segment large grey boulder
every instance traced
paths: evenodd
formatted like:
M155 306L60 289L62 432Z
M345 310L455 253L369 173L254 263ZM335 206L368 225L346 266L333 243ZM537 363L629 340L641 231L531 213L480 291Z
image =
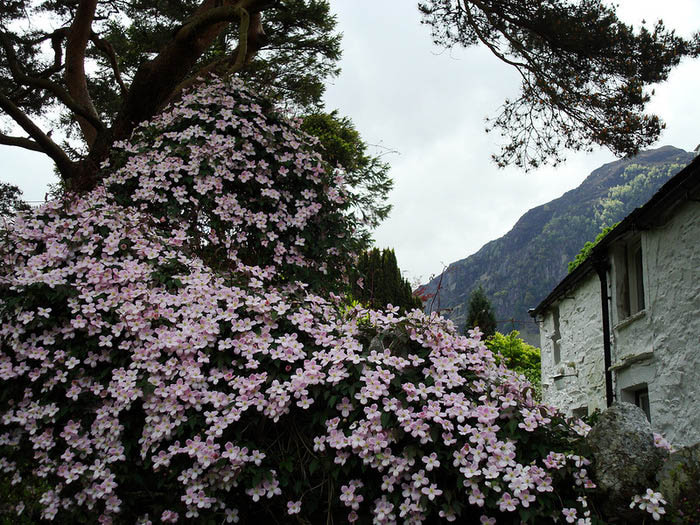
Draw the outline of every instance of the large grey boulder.
M587 436L587 441L592 453L595 474L594 479L603 494L602 501L605 514L618 517L623 521L629 521L629 505L634 495L643 493L648 489L656 486L655 477L668 453L655 446L652 429L643 411L632 403L618 402L602 413L598 422Z

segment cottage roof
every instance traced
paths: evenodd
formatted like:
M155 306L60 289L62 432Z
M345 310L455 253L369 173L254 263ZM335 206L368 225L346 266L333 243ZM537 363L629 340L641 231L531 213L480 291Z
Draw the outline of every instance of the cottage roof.
M696 156L689 164L673 177L666 182L644 205L635 209L627 216L592 249L590 255L558 284L535 308L530 310L530 316L535 317L543 312L551 305L564 295L575 287L601 264L607 264L607 258L610 246L619 240L637 232L644 231L664 222L673 212L678 205L687 200L700 201L700 156Z

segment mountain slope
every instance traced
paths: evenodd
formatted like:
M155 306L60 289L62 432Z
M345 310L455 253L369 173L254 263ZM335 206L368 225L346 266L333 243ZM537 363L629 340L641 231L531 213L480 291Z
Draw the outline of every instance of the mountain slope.
M439 309L461 329L465 321L469 296L474 288L481 286L491 301L499 321L498 330L502 332L517 328L529 342L538 345L537 326L528 316L528 309L535 306L566 275L568 262L573 259L585 242L593 239L602 228L620 220L651 197L660 186L692 160L694 154L669 146L642 152L634 158L615 161L593 171L578 187L547 203L532 209L523 215L506 235L483 246L477 253L449 265L443 275L435 278L420 289L421 295L437 295L426 302L426 309Z

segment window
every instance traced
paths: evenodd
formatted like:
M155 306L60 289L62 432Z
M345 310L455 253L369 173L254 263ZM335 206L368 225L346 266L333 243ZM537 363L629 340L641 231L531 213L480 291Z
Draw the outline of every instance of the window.
M650 415L649 397L648 388L645 387L634 392L635 398L635 404L642 409L646 416L649 421L651 420Z
M617 296L617 308L619 320L623 320L645 309L643 258L641 239L637 238L619 250L615 257Z
M634 275L635 293L631 300L634 299L631 303L633 309L631 313L635 313L644 309L645 307L644 290L643 269L643 265L641 243L636 248L633 253L634 269L635 270Z
M649 396L649 392L647 383L638 383L638 384L621 390L621 400L626 402L633 403L643 411L647 419L651 422Z
M553 361L555 365L559 363L561 359L561 348L560 344L561 340L560 328L559 307L555 306L553 309L553 323L554 327L552 336L551 336L553 344Z

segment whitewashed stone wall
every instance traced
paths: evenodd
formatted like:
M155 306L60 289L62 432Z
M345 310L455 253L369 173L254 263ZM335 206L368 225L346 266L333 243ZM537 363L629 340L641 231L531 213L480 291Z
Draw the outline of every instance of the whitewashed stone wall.
M654 430L662 433L677 447L700 442L700 202L687 201L674 210L671 219L661 226L641 233L644 280L645 309L624 319L619 319L617 303L620 267L613 264L608 276L610 301L613 385L616 399L634 402L634 391L644 387L648 388L651 423ZM545 312L541 328L542 372L545 402L557 406L570 416L584 407L590 412L606 407L600 289L600 282L596 272L590 272L587 277ZM560 364L553 363L554 306L559 308L560 328Z
M627 320L617 319L617 311L613 307L613 366L617 399L634 401L630 394L639 384L646 384L649 392L650 412L652 427L665 435L675 445L682 446L700 442L700 202L686 201L674 211L671 219L662 226L641 233L644 270L645 310Z
M559 407L568 415L579 414L585 409L585 413L590 413L596 409L605 409L604 358L602 340L602 322L599 279L595 273L591 273L576 289L559 301L560 362L554 363L554 307L547 311L540 329L543 391L543 402Z

